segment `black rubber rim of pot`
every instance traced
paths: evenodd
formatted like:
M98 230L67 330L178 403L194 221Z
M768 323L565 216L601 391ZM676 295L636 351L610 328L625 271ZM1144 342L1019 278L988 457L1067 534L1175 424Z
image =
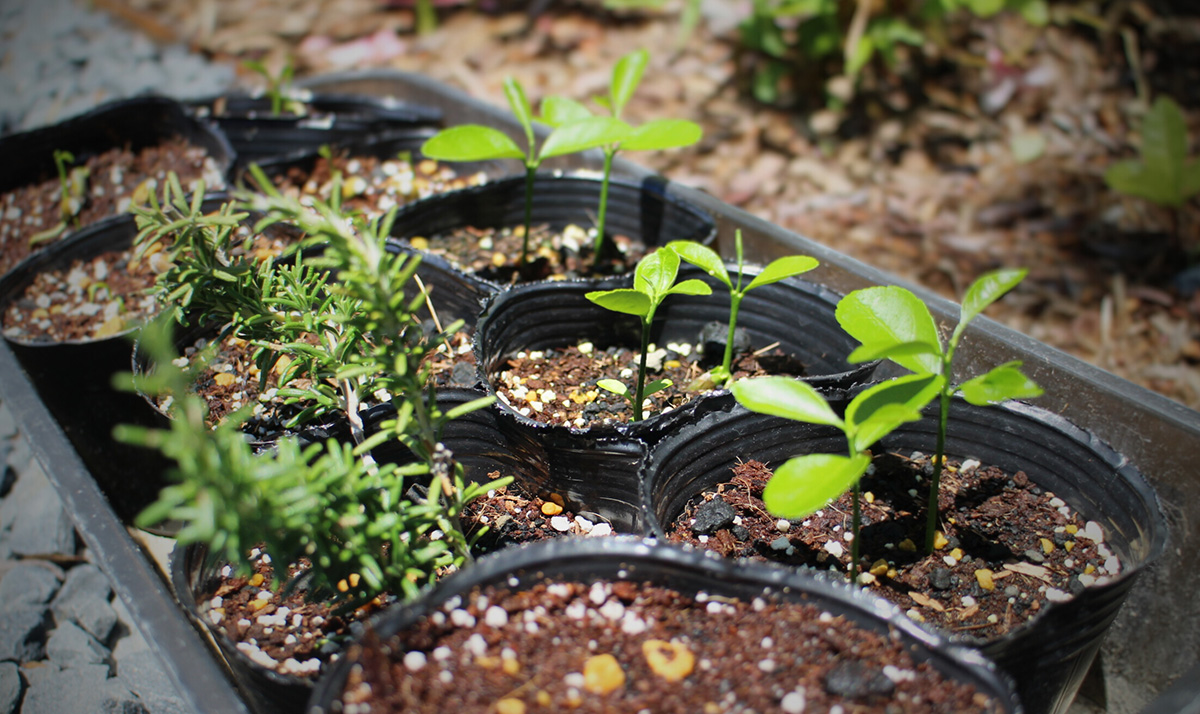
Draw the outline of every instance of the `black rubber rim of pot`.
M511 176L480 185L448 192L410 203L398 212L390 235L411 250L408 239L419 236L428 239L468 226L479 228L521 227L524 219L525 176ZM660 246L674 240L688 240L710 245L715 239L716 232L714 220L700 208L666 193L664 179L649 177L639 184L617 179L610 181L606 227L608 234L622 234L649 247ZM571 224L590 226L594 222L601 185L600 178L590 176L541 174L535 178L532 205L532 224L546 224L554 231ZM430 255L425 260L446 270L462 272L440 256ZM478 276L471 277L495 291L505 287Z
M915 660L928 662L944 676L973 684L1006 711L1021 712L1021 705L1004 676L976 651L952 644L914 625L895 606L828 579L755 563L736 563L706 556L702 551L626 536L591 539L566 539L513 548L481 559L472 566L441 581L430 593L413 603L393 606L372 618L367 624L381 640L390 637L450 600L480 586L495 585L524 588L550 578L592 583L597 578L650 582L687 592L749 599L773 592L788 600L810 602L872 631L902 638ZM324 673L315 686L306 711L333 712L356 658L356 644L345 649L345 655Z
M0 193L32 182L49 180L57 175L52 153L57 150L71 151L77 164L110 148L127 146L135 152L179 135L190 144L203 148L216 164L225 181L229 181L236 154L227 137L211 123L194 117L183 104L164 97L147 96L109 103L61 123L0 138L0 155L4 156L6 171L0 174ZM114 216L96 222L92 225L120 219Z
M973 458L1013 473L1024 470L1035 483L1054 492L1086 519L1102 524L1108 546L1122 559L1122 573L1106 584L1093 586L1066 603L1050 603L1039 618L1003 637L988 641L955 634L950 640L979 648L1016 680L1018 691L1030 712L1054 711L1070 702L1137 575L1165 550L1167 525L1155 494L1133 464L1095 437L1056 414L1017 401L994 407L976 407L956 399L952 405L946 452L952 458ZM651 449L639 480L639 497L649 532L665 539L664 524L672 521L691 497L729 478L730 469L740 456L775 464L802 453L837 452L844 449L844 436L831 427L821 427L755 414L739 406L728 413L707 415L683 426ZM903 426L880 442L877 450L905 452L933 450L937 414L931 407L922 421ZM844 407L847 396L833 399Z
M271 157L298 151L311 152L324 145L337 146L347 142L361 141L364 135L431 135L441 122L442 112L438 108L392 99L361 95L313 93L303 90L297 97L312 110L309 114L272 116L270 98L243 94L231 94L192 102L195 113L212 121L225 133L237 151L240 167Z

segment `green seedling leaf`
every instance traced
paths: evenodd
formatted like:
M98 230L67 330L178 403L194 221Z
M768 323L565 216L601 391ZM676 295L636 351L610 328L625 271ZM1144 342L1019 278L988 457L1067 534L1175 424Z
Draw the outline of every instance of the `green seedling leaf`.
M421 153L435 160L448 161L475 161L495 159L525 159L525 154L515 142L506 134L493 128L480 125L462 125L443 130L426 141L420 149Z
M769 511L775 516L792 519L805 517L824 507L852 487L865 472L871 460L868 456L859 454L850 457L832 454L811 454L791 459L778 467L764 489L763 499Z
M697 279L689 279L676 284L667 291L668 295L674 294L698 296L710 295L712 291L711 287L706 283Z
M669 379L658 379L645 385L644 390L643 397L648 397L673 385L673 381Z
M629 126L623 122L612 117L594 116L567 122L559 126L547 137L538 155L539 161L556 156L574 153L606 145L620 143L629 135Z
M587 299L607 309L617 312L639 316L646 316L652 307L650 298L643 292L632 289L618 289L610 291L593 291L584 295Z
M900 405L917 413L937 397L945 383L943 376L926 373L921 373L898 378L875 385L858 394L847 407L845 419L851 429L857 429L873 418L877 412L889 405Z
M820 264L817 260L808 256L795 255L777 259L768 264L751 282L745 289L747 291L758 287L778 282L787 278L802 274L815 268Z
M597 386L605 390L626 398L630 397L629 389L626 385L618 380L612 379L601 379L596 382Z
M902 366L915 372L940 373L942 368L938 355L941 351L941 343L936 325L928 309L920 299L908 290L897 286L878 286L855 291L845 296L838 304L835 315L839 323L846 332L861 342L864 354L887 357ZM927 351L913 351L912 343L926 344L936 348ZM891 348L900 348L897 355L887 353Z
M703 130L697 123L686 120L670 119L660 119L645 123L635 128L621 143L621 150L626 151L661 150L688 146L699 141L703 135Z
M855 349L847 358L848 362L855 364L881 359L894 359L899 356L927 355L937 355L940 347L924 342L911 342L893 345L863 345Z
M635 289L653 298L666 295L677 276L680 263L680 258L678 254L672 251L657 251L646 256L640 261L635 270Z
M969 403L980 406L999 403L1012 399L1026 399L1041 396L1044 392L1037 384L1020 370L1021 362L1013 361L996 367L986 373L965 382L960 386L963 396Z
M1168 97L1160 96L1145 117L1142 127L1141 160L1125 161L1114 164L1105 172L1105 180L1111 188L1127 195L1141 197L1158 204L1177 208L1200 192L1200 161L1186 159L1188 144L1186 120L1178 105Z
M960 332L971 321L989 306L999 299L1022 281L1028 272L1025 268L1016 270L999 270L987 273L979 277L968 289L962 301L959 324L955 329Z
M920 420L922 414L902 404L888 404L877 410L870 419L860 425L851 441L851 448L858 453L866 450L877 441L893 431L902 424Z
M636 91L649 60L649 54L644 50L637 50L627 54L620 58L614 67L610 87L609 106L614 116L619 117L628 102Z
M513 77L505 77L503 88L506 98L515 117L524 129L529 147L534 146L533 119L533 111L521 85Z
M709 275L719 280L729 288L733 288L732 282L722 259L715 251L699 243L683 240L670 242L665 248L677 254L682 259L702 269Z
M590 118L593 114L584 105L572 99L557 95L551 95L544 99L541 106L542 114L541 121L552 127L557 127L572 121Z
M781 376L770 376L738 380L729 388L739 404L754 412L815 424L828 425L844 428L844 422L833 410L825 399L812 387L803 381Z

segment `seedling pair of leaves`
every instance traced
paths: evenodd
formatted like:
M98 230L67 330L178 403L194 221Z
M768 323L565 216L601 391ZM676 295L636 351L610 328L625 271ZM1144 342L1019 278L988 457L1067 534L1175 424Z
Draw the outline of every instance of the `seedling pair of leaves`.
M767 285L808 272L819 265L817 260L808 256L788 256L774 260L765 267L748 283L744 283L744 268L742 234L739 228L735 234L735 243L737 274L736 283L732 279L721 256L707 246L689 241L672 241L665 249L675 252L684 260L700 268L726 286L730 292L730 310L728 324L728 334L721 366L712 370L693 385L698 389L726 385L732 378L732 363L734 339L738 314L741 302L750 290Z
M1187 160L1188 141L1186 120L1179 106L1169 97L1160 96L1144 118L1141 131L1141 159L1118 162L1105 171L1104 179L1111 188L1123 194L1144 198L1160 205L1178 209L1200 192L1200 160Z
M651 328L657 307L670 295L710 295L712 289L701 280L691 279L675 284L680 264L680 256L672 250L662 249L648 255L640 261L635 271L633 288L587 292L586 298L602 307L617 312L638 316L641 320L641 346L637 383L632 393L624 383L610 379L597 381L597 386L625 397L631 404L634 422L642 419L644 398L672 385L671 379L659 379L646 386L647 357Z
M59 221L50 228L32 235L29 240L30 246L53 240L65 232L69 224L78 222L78 216L87 198L87 182L90 171L85 165L69 167L76 159L71 152L63 150L54 150L53 155L59 181Z
M608 96L595 99L609 112L609 116L595 115L582 104L561 96L546 97L542 103L540 116L536 117L521 85L513 77L506 78L504 88L510 108L525 134L527 148L523 149L505 133L495 128L474 124L448 128L426 141L420 151L430 158L447 161L476 161L502 159L521 159L526 169L523 242L519 265L526 264L531 223L533 184L536 171L546 159L600 147L605 151L605 166L598 212L594 254L598 260L602 245L612 162L618 150L652 150L684 146L698 141L702 132L698 125L684 120L657 120L634 129L620 119L622 111L636 90L648 61L648 54L641 49L623 57L614 68ZM537 147L534 126L535 119L553 127L541 147Z

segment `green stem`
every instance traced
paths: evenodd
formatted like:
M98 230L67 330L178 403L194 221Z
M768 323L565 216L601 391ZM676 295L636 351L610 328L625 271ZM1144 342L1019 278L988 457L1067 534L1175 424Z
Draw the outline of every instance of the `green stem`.
M927 510L927 520L925 540L925 552L933 553L939 513L939 499L940 479L945 459L945 444L950 404L950 390L948 386L942 390L939 401L939 420L935 448L933 470L930 483ZM949 372L945 369L944 374Z
M728 328L727 339L722 366L725 375L730 379L732 378L731 368L735 335L736 323L741 300L745 294L735 289L731 294L730 318ZM740 275L739 277L739 288L740 286Z
M861 519L860 496L860 485L857 480L852 487L853 504L852 509L852 535L851 548L852 566L850 572L850 576L853 583L858 583L859 575L861 570L860 557L860 529Z
M598 268L605 230L608 194L612 163L616 153L615 149L605 148L605 153L603 176L601 187L597 220L597 232L594 242L593 250L594 256L594 265Z
M522 238L522 247L518 266L519 270L524 269L527 261L528 246L531 229L532 217L532 205L534 181L536 173L536 167L527 165L525 183L524 220L524 232Z
M642 417L642 407L645 378L647 367L647 356L650 334L650 328L653 317L653 310L643 319L639 367L633 407L633 421L640 421Z

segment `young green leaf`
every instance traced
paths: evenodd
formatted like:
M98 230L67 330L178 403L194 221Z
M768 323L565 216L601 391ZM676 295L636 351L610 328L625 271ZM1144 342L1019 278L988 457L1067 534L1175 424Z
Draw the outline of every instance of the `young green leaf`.
M620 58L614 67L610 87L609 106L614 117L619 117L628 102L636 91L649 60L649 54L643 49L631 52Z
M959 324L955 331L961 331L971 321L988 307L1020 283L1029 272L1025 268L1014 270L998 270L987 273L981 276L970 285L962 301Z
M557 127L569 122L589 118L594 115L582 104L572 99L558 95L551 95L543 99L541 107L542 114L540 118L542 122L552 127Z
M680 241L670 242L665 248L675 253L682 259L702 269L709 275L719 280L729 288L733 288L732 282L722 259L717 253L707 246L691 241Z
M747 291L762 286L778 282L787 278L802 274L816 268L820 264L817 260L809 256L795 255L777 259L768 264L750 283L744 290Z
M905 376L874 386L857 395L847 407L846 415L847 431L851 439L851 451L863 452L881 438L905 423L920 420L922 409L940 394L944 379L939 375L924 373Z
M1188 145L1186 120L1178 105L1170 97L1160 96L1145 117L1142 126L1141 160L1122 161L1111 166L1104 175L1106 183L1115 190L1125 194L1144 198L1158 204L1178 208L1200 191L1200 160L1186 160Z
M651 300L647 294L638 290L630 289L617 289L609 291L592 291L584 295L587 299L607 309L617 312L639 316L644 316L648 314L651 308Z
M618 380L612 379L601 379L596 382L597 386L608 391L623 397L629 398L629 390L627 386Z
M870 457L860 454L849 456L830 454L811 454L790 459L776 469L763 491L763 500L771 514L784 518L792 519L803 518L821 509L852 487L865 472L871 461Z
M1014 361L996 367L984 374L967 381L960 385L963 396L969 403L981 406L991 404L996 404L1012 399L1034 398L1043 395L1043 390L1020 370L1021 362Z
M646 256L640 261L635 270L634 288L650 296L664 296L675 281L680 263L679 255L671 251L660 250Z
M548 158L582 151L610 144L618 144L628 135L629 127L625 123L611 117L595 116L566 122L554 129L544 142L538 155L539 162Z
M534 144L533 119L532 109L521 85L512 76L505 78L503 87L505 95L511 110L525 132L531 156Z
M702 138L703 129L693 121L673 119L660 119L645 123L631 130L630 134L621 141L620 150L628 151L661 150L688 146L697 142Z
M734 382L730 389L737 402L753 412L786 418L807 423L836 426L840 429L845 427L843 420L836 414L825 399L812 387L803 381L781 376L768 376L750 379L742 379Z
M852 356L855 360L865 361L863 355L886 356L898 364L915 372L941 373L941 343L936 325L926 305L910 291L896 286L877 286L851 292L840 301L835 312L836 319L846 332L863 344ZM926 344L933 348L928 351L914 351L910 343ZM894 356L887 353L892 347L904 349Z
M495 159L524 159L526 155L508 135L496 129L480 125L461 125L443 130L427 140L420 149L421 153L430 158L443 161L475 161Z

